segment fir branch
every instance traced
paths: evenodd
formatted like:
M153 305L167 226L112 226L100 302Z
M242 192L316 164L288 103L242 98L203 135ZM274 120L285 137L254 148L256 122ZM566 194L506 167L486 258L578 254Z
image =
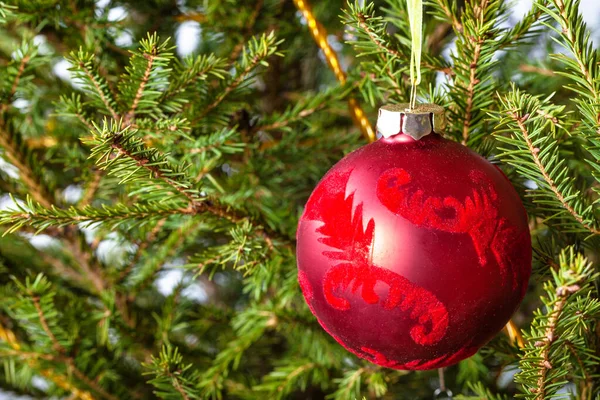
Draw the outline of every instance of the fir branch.
M30 41L23 41L13 52L12 58L6 67L0 67L0 72L5 78L0 84L0 114L4 114L4 112L10 108L20 90L21 97L31 93L34 87L31 82L33 78L31 71L39 67L45 61L44 57L39 55L38 48Z
M163 95L164 87L168 86L168 81L171 70L169 65L173 55L168 46L168 39L160 44L156 32L140 42L141 50L134 52L130 60L130 64L127 68L127 74L123 76L119 85L120 99L127 104L128 109L123 118L123 124L130 125L136 114L145 113L156 114L158 107L158 101Z
M482 42L478 39L474 46L472 55L473 55L472 61L470 65L470 72L469 81L467 89L466 106L466 112L463 123L462 136L462 144L466 145L469 139L471 120L472 122L473 105L475 93L475 87L480 81L477 77L477 68L481 52Z
M239 132L235 129L224 128L212 134L200 137L192 143L189 150L189 154L193 154L195 158L201 155L205 155L210 152L219 158L225 154L234 154L242 152L247 146L241 141Z
M401 81L406 80L406 73L407 69L399 51L391 48L386 44L391 40L387 32L387 27L382 18L374 15L374 4L370 3L363 5L357 4L349 4L349 8L345 13L344 23L355 28L356 40L350 42L359 53L364 56L373 54L377 56L378 62L376 69L377 76L382 75L386 76L385 83L391 87L399 98L404 98Z
M130 301L135 299L136 294L147 288L154 280L156 275L163 266L167 259L175 253L187 241L191 241L194 237L193 233L198 227L200 223L196 220L190 219L179 228L173 231L159 247L153 251L151 256L149 255L143 264L134 270L129 277L129 285L131 289L128 295ZM161 226L159 222L156 226Z
M0 348L0 354L7 363L12 359L16 358L26 360L29 366L38 371L41 375L55 384L59 387L77 398L85 400L94 400L94 397L88 392L80 389L74 386L69 378L58 374L53 370L49 369L45 369L39 364L39 360L54 361L55 357L51 355L27 351L27 346L19 341L14 333L10 330L4 327L0 320L0 346L3 342L8 345L10 349L4 349Z
M186 118L176 117L166 117L158 119L142 118L138 118L129 127L136 129L148 145L160 145L160 147L167 147L182 140L194 140L189 134L192 130L189 122Z
M187 96L195 89L199 82L206 82L210 76L219 79L224 79L226 74L226 61L211 54L209 55L201 55L197 57L188 56L182 61L176 60L170 80L169 85L158 100L158 102L165 111L176 112L181 111L181 106L187 101Z
M242 36L242 40L235 46L229 57L229 61L233 62L237 60L244 48L244 44L252 34L254 26L261 10L263 7L264 0L257 0L254 6L253 10L248 19L245 23L245 27L244 32Z
M457 32L456 52L452 54L455 75L451 86L448 87L451 104L448 115L449 122L448 133L454 136L464 144L473 146L481 142L482 138L489 133L486 128L485 111L494 105L494 92L495 84L492 76L497 63L494 56L500 45L498 41L494 39L503 29L499 26L506 17L507 11L503 1L496 0L481 0L474 2L466 2L464 11L461 16L463 32ZM435 5L436 15L444 15L448 10L446 1L438 1ZM452 10L453 16L456 10Z
M34 156L22 139L21 135L3 121L2 117L0 117L0 145L4 150L3 156L19 170L19 178L27 188L27 192L38 202L46 207L50 207L54 201L54 197L51 189L47 187L41 179L42 174L40 170L41 168L37 163Z
M29 335L42 343L49 339L51 348L57 353L49 358L51 362L67 366L68 370L78 379L103 398L110 400L116 400L116 398L91 379L77 367L75 361L67 352L67 347L71 344L64 330L60 328L59 314L53 300L55 293L50 282L40 273L34 280L26 279L25 283L15 282L22 295L17 302L11 305L10 311L15 319L24 327ZM41 330L36 326L38 322Z
M301 359L288 360L288 363L278 367L272 371L264 378L262 383L253 387L252 390L265 393L270 398L280 400L286 398L294 389L299 388L301 389L307 387L310 382L321 381L326 381L329 375L327 369L309 360Z
M549 358L550 352L550 343L553 341L556 334L557 324L557 320L561 315L568 299L571 295L576 293L580 288L577 284L566 287L559 287L556 292L558 300L553 306L549 314L550 315L545 332L544 337L540 342L537 342L537 347L543 347L541 355L542 360L540 361L539 374L536 393L538 398L542 399L546 399L546 383L548 371L553 368Z
M280 130L287 127L292 124L296 122L301 121L306 118L323 109L327 107L325 103L322 103L312 108L302 109L301 111L294 113L295 115L287 117L287 118L283 116L276 121L262 125L258 125L252 129L253 131L260 132L266 132L276 130Z
M122 183L137 182L140 186L137 192L144 194L146 200L162 204L173 203L171 209L179 209L181 214L190 214L207 212L234 224L239 224L250 218L227 204L223 204L215 198L201 195L195 184L188 177L186 172L189 166L181 167L170 162L167 157L156 150L146 147L142 140L137 138L135 130L128 127L122 127L120 123L113 123L109 124L105 121L102 129L96 127L93 139L87 142L95 146L92 150L91 157L95 158L100 168L109 170L109 174L113 174L120 178ZM275 232L262 228L256 227L255 234L265 240L271 249L273 248L271 235L279 235ZM162 190L158 190L157 183L161 185ZM147 182L148 174L152 181ZM176 193L180 198L171 196ZM164 200L169 197L169 201Z
M292 106L288 107L284 112L274 114L261 120L252 128L252 132L265 132L284 129L294 123L303 121L308 117L321 110L334 101L341 100L347 97L353 87L350 86L340 86L321 92L307 95L305 99L297 102Z
M435 5L437 5L438 9L442 11L442 14L437 13L438 17L442 15L446 18L441 19L446 21L451 24L454 30L457 35L463 32L463 27L457 14L456 7L456 3L452 1L452 7L447 0L433 0Z
M16 93L20 80L25 70L25 68L30 59L30 55L25 55L20 61L19 66L9 93L7 99L5 100L6 104L10 103L14 97Z
M579 349L577 349L575 344L571 343L570 341L566 341L565 344L568 348L573 358L575 359L580 371L583 375L583 379L580 383L579 387L581 398L585 399L590 395L594 385L594 381L592 376L588 370L588 367L579 354Z
M273 31L271 33L252 38L244 48L241 62L236 64L236 72L235 76L227 81L223 87L221 87L218 93L212 102L205 106L202 111L191 123L195 125L216 108L233 92L241 86L251 78L252 74L259 65L268 66L266 59L273 55L282 55L278 51L278 46L281 42L277 40Z
M344 400L352 398L358 398L360 394L361 390L361 384L363 380L363 376L366 372L366 367L362 367L353 370L349 370L345 371L343 377L334 380L338 387L337 389L333 394L332 398L336 400Z
M170 167L166 162L162 163L158 157L154 159L152 150L145 153L134 153L129 147L131 143L125 145L124 141L128 139L125 132L125 136L112 136L111 148L117 152L116 157L109 162L111 162L123 156L133 160L140 169L145 169L150 173L151 178L162 181L168 186L172 188L177 192L184 196L193 204L198 200L197 196L189 191L190 185L180 182L177 178L183 177L183 173L179 173L176 168L163 169L162 166ZM125 175L120 183L126 183L133 175ZM103 166L108 166L108 163ZM149 156L147 159L145 156Z
M357 12L356 15L358 20L358 24L366 34L371 41L377 48L380 54L388 54L393 56L399 59L403 58L402 54L397 50L390 47L386 42L389 42L389 38L387 38L380 36L381 32L376 33L374 29L366 22L372 17L369 15L367 15L363 12ZM385 24L381 26L385 29ZM370 11L368 8L364 11Z
M525 353L520 362L521 371L516 376L517 382L521 383L525 399L538 400L555 397L557 391L565 383L569 371L584 365L583 371L592 367L600 365L596 357L588 351L589 344L586 338L591 332L591 327L600 314L600 303L589 295L593 288L593 282L597 276L592 265L581 255L574 252L573 247L562 251L559 271L552 271L553 279L544 285L546 295L542 298L545 308L545 312L538 310L532 325L531 332L526 334L527 343ZM571 364L570 359L571 354L576 354L577 362ZM579 357L585 355L585 362ZM575 353L573 343L577 343Z
M185 198L191 207L202 207L202 200L194 186L187 178L185 171L188 166L181 167L170 162L167 157L155 149L147 147L141 139L136 136L137 130L122 126L121 122L110 122L105 121L102 128L95 126L92 139L85 142L93 146L90 157L96 160L98 167L103 170L108 170L109 175L115 175L120 179L120 183L136 182L143 183L142 190L149 193L152 189L152 196L157 199L161 196L169 195L174 193ZM163 191L156 191L156 183L162 185ZM147 182L147 177L151 177L151 182Z
M590 38L590 33L579 11L580 2L576 0L549 0L552 8L539 6L540 8L560 25L560 30L547 25L557 32L561 40L556 40L575 57L569 57L564 54L559 54L552 56L563 63L566 67L566 71L557 73L570 79L573 83L567 87L580 96L574 100L583 118L583 127L588 129L581 130L583 135L590 142L583 146L594 159L587 161L593 170L592 176L596 179L596 185L600 180L600 89L598 59L598 54ZM597 198L592 206L596 207L600 202ZM593 188L594 192L599 193L597 188Z
M276 320L272 314L263 312L260 309L250 308L249 309L236 315L232 323L237 336L234 340L228 342L227 347L220 352L213 361L213 365L203 373L199 383L199 388L204 396L219 397L224 387L225 379L228 375L230 370L234 370L238 368L245 351L263 336L264 332L269 328L275 327Z
M66 350L59 342L50 329L47 322L42 309L40 305L40 299L34 293L28 292L32 302L37 312L38 318L43 329L46 334L50 339L52 343L52 347L57 353L64 354Z
M5 149L7 158L20 170L20 178L28 188L28 195L30 206L35 201L39 209L53 209L56 200L51 190L44 185L39 179L43 174L40 167L36 163L34 157L22 142L20 136L15 132L8 136L10 127L4 128L2 120L0 118L0 143ZM101 292L104 288L102 278L93 267L91 260L80 248L77 242L73 237L70 230L60 232L64 239L65 246L74 256L96 291ZM0 216L0 224L7 224L12 226L4 234L13 232L23 227L36 227L35 223L30 224L29 216L23 214L19 215L19 211L3 210ZM43 229L53 226L63 226L60 224L46 224ZM24 210L17 202L13 201L19 209Z
M51 205L40 206L29 200L27 208L20 206L18 211L0 211L0 224L10 225L7 233L13 232L26 225L42 230L52 226L60 226L83 223L87 225L95 223L104 223L111 227L115 227L125 223L135 225L148 220L154 220L175 214L197 214L207 212L236 224L249 219L227 206L219 204L216 200L202 197L191 182L187 181L185 170L173 165L162 155L153 149L147 149L141 140L135 137L135 131L127 128L121 129L119 124L105 124L103 129L96 128L91 143L96 145L92 151L92 156L98 160L100 168L106 169L115 174L124 182L145 178L150 174L155 183L145 184L157 200L145 205L138 205L131 207L120 204L113 207L103 206L102 210L91 207L59 209ZM174 192L180 195L185 201L172 198L168 201L164 200L164 194L156 190L156 181L165 185L167 195ZM264 229L258 228L255 233L269 244L272 240Z
M503 35L499 40L501 44L500 48L506 48L513 47L525 41L528 41L539 35L542 31L536 27L544 21L542 8L539 7L539 5L545 6L549 0L534 0L532 7L524 17L513 27Z
M140 83L139 87L129 111L126 115L124 119L127 122L132 120L135 114L135 112L142 96L145 88L148 83L154 62L156 49L153 49L153 54L144 55L148 62L146 69Z
M5 3L6 2L0 2L0 24L6 24L7 22L15 17L15 10L17 10L17 7L13 5Z
M109 89L108 84L95 69L94 62L94 55L86 52L80 49L78 52L72 52L67 60L71 65L70 71L74 72L74 77L78 80L91 95L99 109L102 109L110 114L114 121L119 120L119 116L116 110L116 103Z
M445 133L464 144L478 148L490 130L485 117L488 110L495 108L496 100L494 96L497 83L494 77L498 62L496 58L497 52L501 47L500 37L506 30L502 23L509 17L505 2L498 0L482 0L467 2L459 18L456 3L445 0L436 0L429 3L433 8L433 15L440 20L453 24L456 37L456 50L451 53L454 74L451 82L447 82L448 95L444 102L448 104L448 125ZM461 21L458 27L456 21Z
M51 227L61 227L69 225L77 225L88 226L99 223L105 224L108 228L115 228L123 224L130 224L127 226L134 226L138 224L144 224L150 221L160 219L170 215L195 214L194 210L175 206L171 203L156 203L145 205L135 205L130 207L123 204L112 206L103 205L101 209L88 206L81 208L71 207L67 209L60 209L53 206L47 208L35 203L29 199L25 205L18 205L18 210L0 210L0 225L10 225L5 234L14 232L26 226L42 231Z
M18 68L9 69L8 78L12 77L12 82L7 93L0 93L2 102L0 104L0 145L4 150L4 158L19 170L19 178L26 188L29 194L42 204L49 205L54 199L52 190L42 179L43 174L42 169L33 153L18 131L6 118L5 112L13 101L19 87L23 81L30 80L30 77L24 77L25 72L28 67L31 68L37 65L28 65L37 57L37 48L29 43L25 41L14 53L14 61L18 63Z
M255 267L266 260L265 249L273 250L270 246L265 247L264 239L254 234L254 227L247 221L244 222L229 230L229 234L232 240L221 246L210 247L203 252L190 257L189 263L184 266L193 270L199 275L207 272L208 267L222 267L226 265L247 275L251 275ZM214 276L215 269L209 271L209 276Z
M593 234L599 234L600 230L597 229L591 226L584 221L582 216L571 206L550 175L544 164L543 164L539 155L540 149L535 147L529 135L529 133L524 123L527 119L527 117L521 117L515 112L509 114L516 122L519 128L534 162L550 189L555 195L558 200L567 211L583 226Z
M561 30L555 30L560 34L563 39L563 45L570 51L574 57L575 65L572 59L559 55L554 57L564 62L572 71L577 73L584 80L578 79L573 79L574 83L582 88L593 101L597 105L600 99L599 84L597 79L598 73L597 53L590 41L590 34L582 17L579 12L579 0L548 0L556 11L550 9L541 4L536 5L560 24ZM600 114L597 115L596 124L600 123Z
M164 345L157 359L153 355L150 363L144 363L143 367L147 370L144 375L153 377L149 381L155 388L154 392L160 399L175 400L186 400L199 398L197 386L198 373L192 369L192 365L183 363L183 358L178 349Z
M358 25L367 35L372 42L376 45L379 50L379 54L381 61L385 63L387 67L386 72L391 82L393 82L397 94L402 95L402 93L399 88L399 84L392 69L392 64L388 61L386 56L390 55L400 60L400 53L395 50L385 46L382 42L370 28L367 22L367 16L361 13L357 14L359 23Z
M61 96L60 100L57 104L57 115L65 117L76 118L90 133L94 128L92 124L84 109L84 106L81 100L81 96L78 94L72 94L71 97Z
M500 156L503 160L516 167L526 178L531 179L541 188L534 192L534 202L550 207L548 221L568 215L575 224L571 223L569 228L575 231L582 231L596 235L600 234L595 212L592 206L586 207L583 199L568 176L569 172L564 160L560 158L558 144L548 132L547 125L552 131L558 128L556 116L562 112L563 107L558 107L548 104L549 100L545 100L543 105L539 98L523 94L516 90L501 100L503 108L495 117L501 129L496 136L499 141L511 145L514 149L502 148L503 152ZM509 132L509 137L501 135Z

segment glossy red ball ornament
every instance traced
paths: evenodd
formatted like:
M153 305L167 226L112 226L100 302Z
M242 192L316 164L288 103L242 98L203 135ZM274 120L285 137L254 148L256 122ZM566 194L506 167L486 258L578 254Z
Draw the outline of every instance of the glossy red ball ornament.
M351 153L333 167L320 182L310 197L300 221L297 234L298 279L306 302L325 330L351 353L385 367L410 370L438 368L453 364L472 355L504 327L524 296L531 270L531 243L527 216L519 196L501 170L466 147L432 133L419 140L400 134L374 142Z

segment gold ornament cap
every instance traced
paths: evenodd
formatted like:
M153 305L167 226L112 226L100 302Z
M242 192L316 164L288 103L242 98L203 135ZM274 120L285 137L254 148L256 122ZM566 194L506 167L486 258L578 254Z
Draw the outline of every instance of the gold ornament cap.
M443 131L446 124L444 108L434 104L420 104L411 110L408 103L401 104L393 104L382 106L379 110L379 114L377 122L377 131L378 137L388 138L395 135L404 134L418 140L427 135L433 132L439 133Z

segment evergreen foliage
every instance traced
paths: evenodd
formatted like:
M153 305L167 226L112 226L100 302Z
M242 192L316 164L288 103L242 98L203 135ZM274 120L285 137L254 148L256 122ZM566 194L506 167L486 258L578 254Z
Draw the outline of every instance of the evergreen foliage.
M313 8L348 68L349 83L338 86L292 2L275 0L180 1L90 0L0 0L0 313L0 393L40 398L123 399L334 399L387 398L430 399L439 386L437 371L409 372L384 369L349 354L323 331L304 303L296 280L295 229L302 207L320 176L346 153L365 143L346 110L349 95L359 98L374 123L378 105L409 100L410 37L405 0L356 1L313 1ZM449 122L445 136L468 145L500 166L520 192L529 214L533 240L535 273L526 300L514 318L524 334L524 349L500 335L473 357L446 370L446 385L459 399L564 398L594 399L600 396L598 265L600 248L600 66L577 0L534 0L531 11L515 22L510 2L505 0L430 0L426 7L423 76L418 97L446 106ZM192 26L199 41L189 53L182 50L193 38L181 36ZM539 47L549 49L551 56L535 56Z

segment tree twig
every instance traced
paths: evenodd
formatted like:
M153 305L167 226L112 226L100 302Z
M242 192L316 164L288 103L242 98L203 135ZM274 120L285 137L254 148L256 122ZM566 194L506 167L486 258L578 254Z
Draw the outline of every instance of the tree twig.
M590 232L596 235L600 234L600 230L597 229L585 223L582 216L568 203L564 196L560 191L554 181L550 176L546 168L539 158L539 151L532 142L530 138L528 129L525 125L526 117L520 117L517 113L511 112L509 114L517 124L524 138L533 160L549 187L561 204L580 224Z
M447 5L443 0L436 0L437 3L441 9L442 9L446 16L450 21L455 32L460 33L464 32L463 31L463 27L461 23L457 17L452 13L450 9Z
M128 125L135 115L135 112L139 104L139 102L143 94L145 88L150 78L154 61L156 56L156 47L154 46L152 50L152 54L143 54L147 61L147 65L143 76L130 109L124 118L124 124Z
M193 125L200 121L214 109L219 106L226 97L233 91L242 84L244 80L247 76L256 66L261 58L260 55L256 55L251 61L247 67L237 75L235 79L230 82L219 94L213 101L213 102L207 105L202 111L191 123Z
M467 88L467 94L465 116L463 121L462 144L466 145L469 138L474 101L475 91L475 86L479 83L479 79L477 79L477 68L481 52L482 44L480 40L476 42L474 49L473 59L470 65L470 73L469 84Z
M84 63L79 63L79 66L90 80L94 86L98 95L99 95L102 102L110 113L112 117L115 121L119 121L119 116L117 112L113 109L101 88L100 85L95 78L91 71L86 67Z
M89 378L81 371L77 368L73 359L66 355L66 349L60 344L48 325L44 314L39 303L39 298L32 293L28 293L33 302L37 312L42 328L51 340L53 345L53 349L61 355L53 358L55 361L59 360L65 362L74 375L92 389L104 398L111 400L116 400L118 399L107 392L95 382Z
M569 297L581 288L577 285L571 285L573 286L564 287L564 286L557 288L556 293L558 301L554 303L545 332L544 338L540 342L536 342L536 347L544 347L541 354L542 358L540 362L540 371L537 383L536 399L542 400L546 398L546 379L548 371L553 368L549 358L550 348L556 338L555 333L558 321Z
M10 163L14 165L19 171L19 178L28 189L29 195L37 202L48 208L51 207L54 196L49 191L26 162L26 158L22 151L15 142L5 126L4 122L0 117L0 146L4 148L4 155Z
M240 41L234 48L229 58L229 62L234 62L238 58L244 47L244 44L251 35L254 26L257 18L263 5L264 0L257 0L254 9L252 13L248 19L243 37Z

